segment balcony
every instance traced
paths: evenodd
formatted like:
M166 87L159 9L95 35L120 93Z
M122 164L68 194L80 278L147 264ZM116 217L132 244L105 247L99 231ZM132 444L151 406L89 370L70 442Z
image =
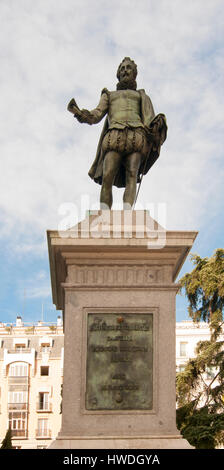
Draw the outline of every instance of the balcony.
M52 433L50 429L40 429L36 430L36 438L39 439L51 439L52 435Z
M11 429L11 434L12 438L27 438L27 430L19 429Z
M7 351L9 355L10 354L18 354L31 353L31 348L24 348L26 347L17 348L15 347L14 349L10 349Z
M28 409L28 403L8 403L8 411L27 411Z
M45 354L50 354L52 351L52 347L50 346L40 346L39 351L40 353Z
M13 385L18 384L23 384L28 385L29 377L27 376L9 376L8 379L8 384L10 385L15 384Z
M52 403L47 403L37 402L36 409L37 412L52 412Z

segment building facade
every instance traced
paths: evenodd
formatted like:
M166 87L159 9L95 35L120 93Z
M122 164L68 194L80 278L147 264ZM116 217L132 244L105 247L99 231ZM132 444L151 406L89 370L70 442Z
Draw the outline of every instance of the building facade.
M14 448L46 448L59 432L61 421L61 396L63 377L63 350L64 341L62 321L59 316L56 324L49 325L39 322L35 325L23 325L21 317L17 317L16 325L0 324L0 442L2 442L8 428L11 427L12 437L12 444Z
M62 320L58 317L57 323L49 325L42 322L30 325L23 324L21 317L17 317L16 324L12 325L0 323L0 444L5 436L7 430L10 426L12 433L12 444L14 448L47 448L60 431L61 423L61 410L63 375L64 340ZM195 356L195 349L198 341L210 339L210 331L208 325L204 323L195 324L190 320L176 323L176 359L177 371L182 370L189 359ZM217 372L213 370L206 370L208 380Z
M196 353L196 346L199 341L206 341L210 340L211 333L208 324L203 322L197 323L190 321L184 321L176 323L176 360L177 372L184 370L185 366L189 359L195 357ZM211 367L206 369L205 375L204 377L205 381L213 379L218 371L217 371L215 367ZM220 340L224 340L224 333L220 336ZM215 386L216 382L212 385Z

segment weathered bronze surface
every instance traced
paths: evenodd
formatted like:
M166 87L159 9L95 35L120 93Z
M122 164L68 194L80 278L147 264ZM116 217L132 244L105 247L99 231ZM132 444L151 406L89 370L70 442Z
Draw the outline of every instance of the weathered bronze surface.
M88 316L88 325L86 387L86 410L151 410L153 405L153 321L152 314L143 314L123 313L121 314L105 313L94 314L90 313Z
M96 157L89 171L89 176L96 182L102 185L100 199L102 209L109 209L112 205L112 186L125 187L123 199L125 209L129 209L133 206L136 196L136 185L138 181L141 185L142 176L147 173L159 156L161 146L166 139L167 127L165 115L160 113L156 116L150 99L143 89L137 90L136 78L137 74L137 66L129 57L125 57L118 68L117 74L118 82L116 91L110 91L104 87L101 94L101 98L97 107L91 111L84 109L80 110L74 98L69 103L67 108L80 123L97 124L105 115L106 118L97 149Z

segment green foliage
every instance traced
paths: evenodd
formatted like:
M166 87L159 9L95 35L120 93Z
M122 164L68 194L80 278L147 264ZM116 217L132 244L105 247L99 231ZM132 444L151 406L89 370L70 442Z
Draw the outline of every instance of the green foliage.
M56 330L56 326L54 325L49 325L49 328L52 332L53 334Z
M2 442L1 449L12 449L11 436L11 429L9 428L6 433L5 437Z
M12 330L12 327L10 326L6 327L5 326L5 330L9 333L7 334L10 334Z
M189 315L194 321L198 321L202 320L211 322L214 329L220 325L220 321L222 321L224 304L224 249L217 249L211 258L201 258L197 255L192 255L191 257L195 267L192 272L184 275L180 281L182 291L184 289L189 301Z
M30 327L25 330L25 332L27 335L34 334L35 328L36 327L32 326Z
M213 414L209 408L205 406L197 410L192 410L192 406L188 407L184 407L184 412L181 408L177 412L178 417L177 422L179 426L185 437L191 445L199 449L206 448L215 448L217 444L222 443L221 434L223 433L224 425L224 413L218 414Z
M195 267L191 273L187 273L180 281L181 289L184 290L189 302L189 313L194 322L198 322L202 320L209 323L211 334L210 341L201 341L197 344L196 357L189 360L183 372L177 374L177 402L179 407L177 411L177 425L184 437L196 448L213 448L219 444L224 444L224 342L220 337L223 327L224 293L224 249L218 249L211 258L201 258L197 255L191 256ZM211 367L214 371L214 376L209 377L205 375Z

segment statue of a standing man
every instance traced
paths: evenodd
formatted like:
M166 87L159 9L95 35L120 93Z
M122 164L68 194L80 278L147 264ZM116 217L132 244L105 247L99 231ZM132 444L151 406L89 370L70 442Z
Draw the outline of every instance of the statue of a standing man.
M89 171L89 176L96 182L102 185L100 199L101 209L110 209L112 205L112 186L125 187L123 199L124 209L130 209L135 203L137 182L141 181L142 175L146 174L159 156L161 146L166 139L167 129L165 114L155 115L151 101L143 89L137 90L136 78L137 74L137 66L129 57L125 57L118 68L117 74L118 82L116 91L108 91L105 87L102 91L100 102L96 108L91 111L79 109L74 99L69 102L68 109L80 123L96 124L106 115L107 115L98 145L96 157Z

